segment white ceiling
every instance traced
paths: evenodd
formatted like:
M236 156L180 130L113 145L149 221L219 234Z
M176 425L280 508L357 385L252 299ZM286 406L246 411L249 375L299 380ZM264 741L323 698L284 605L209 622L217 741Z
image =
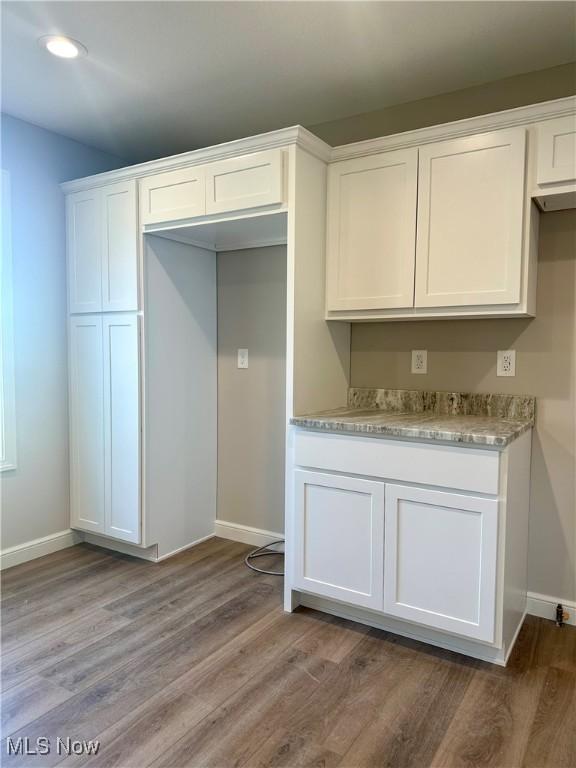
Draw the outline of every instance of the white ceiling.
M559 64L576 59L575 3L569 2L279 2L97 2L77 0L73 2L2 2L2 109L8 113L133 161L171 154L293 124L310 125ZM37 45L38 36L63 32L83 43L89 51L87 58L71 61L55 59Z

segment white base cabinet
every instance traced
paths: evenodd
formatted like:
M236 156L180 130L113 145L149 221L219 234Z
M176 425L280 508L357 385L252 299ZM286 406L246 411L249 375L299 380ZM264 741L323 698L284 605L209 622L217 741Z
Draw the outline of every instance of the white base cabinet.
M296 428L291 439L292 486L288 493L286 558L285 607L289 612L300 603L501 664L506 662L525 615L531 430L502 450L454 445L440 445L370 437L311 432ZM457 488L447 487L447 476L441 472L432 480L425 472L426 465L439 465L449 459ZM363 462L365 477L359 476ZM393 460L396 451L402 461Z

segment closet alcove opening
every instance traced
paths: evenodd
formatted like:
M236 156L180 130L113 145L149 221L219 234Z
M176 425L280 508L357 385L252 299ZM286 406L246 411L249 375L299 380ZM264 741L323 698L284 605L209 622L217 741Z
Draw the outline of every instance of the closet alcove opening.
M205 528L218 523L216 531L230 528L268 530L283 538L286 419L286 361L287 215L285 211L211 221L145 227L143 238L143 280L145 339L142 353L147 391L144 402L156 404L143 414L145 440L148 447L145 497L148 506L162 504L162 524L167 525L184 511L192 531L200 520ZM237 350L249 349L249 369L237 368Z

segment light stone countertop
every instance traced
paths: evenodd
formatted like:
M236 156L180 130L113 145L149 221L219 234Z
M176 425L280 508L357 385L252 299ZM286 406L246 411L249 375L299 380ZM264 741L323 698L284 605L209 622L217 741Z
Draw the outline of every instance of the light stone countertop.
M336 433L367 434L376 436L458 443L503 448L534 425L535 398L521 396L477 395L471 396L461 393L419 393L416 397L411 390L360 390L356 388L349 391L349 405L357 406L313 413L292 418L290 423L298 427Z

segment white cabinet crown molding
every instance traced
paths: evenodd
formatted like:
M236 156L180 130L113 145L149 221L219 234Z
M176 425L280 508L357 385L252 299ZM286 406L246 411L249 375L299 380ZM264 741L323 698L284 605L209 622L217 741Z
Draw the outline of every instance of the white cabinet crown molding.
M298 125L183 153L121 168L116 170L61 183L61 188L67 194L123 180L139 178L168 170L172 170L234 157L262 150L284 147L294 144L314 156L326 162L335 161L396 149L407 148L439 140L544 121L569 115L576 114L576 96L564 98L441 124L364 141L344 145L333 148L305 128Z
M564 98L463 119L381 137L338 146L332 149L331 162L393 150L414 147L428 143L507 128L522 126L576 114L576 95Z
M331 154L331 147L312 133L300 125L290 127L228 142L126 167L111 171L65 182L60 185L65 193L75 192L124 180L139 178L170 170L175 170L196 165L209 163L265 150L295 145L323 161L328 162Z

